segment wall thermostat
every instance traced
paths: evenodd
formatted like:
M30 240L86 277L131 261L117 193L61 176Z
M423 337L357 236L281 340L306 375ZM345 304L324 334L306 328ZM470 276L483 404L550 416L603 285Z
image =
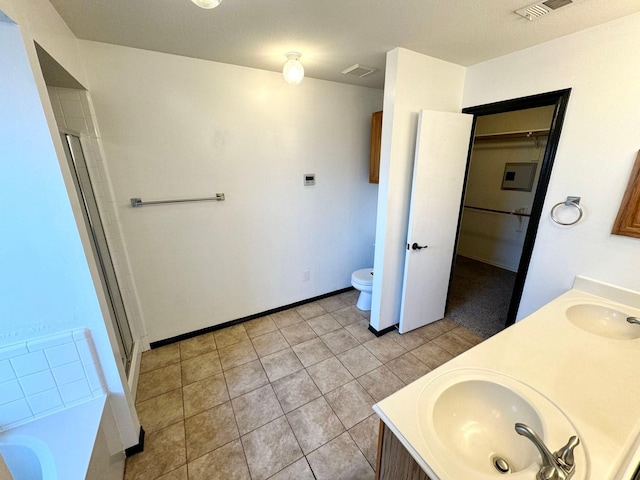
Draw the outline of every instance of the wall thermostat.
M315 185L315 174L304 174L303 177L305 186L310 186Z

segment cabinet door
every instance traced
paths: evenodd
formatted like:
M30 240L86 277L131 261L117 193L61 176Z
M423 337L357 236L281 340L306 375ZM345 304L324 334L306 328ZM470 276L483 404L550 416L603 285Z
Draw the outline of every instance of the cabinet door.
M640 238L640 152L633 167L632 173L615 222L612 232L614 234Z
M389 428L381 421L377 468L375 480L431 480L420 467Z
M382 119L382 111L372 113L371 134L370 162L369 183L378 184L379 180L380 155L381 145Z

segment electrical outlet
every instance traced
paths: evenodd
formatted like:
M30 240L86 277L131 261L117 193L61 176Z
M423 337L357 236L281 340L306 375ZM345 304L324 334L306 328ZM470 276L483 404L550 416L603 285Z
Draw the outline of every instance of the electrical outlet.
M303 281L309 281L310 279L310 270L307 270L303 271Z

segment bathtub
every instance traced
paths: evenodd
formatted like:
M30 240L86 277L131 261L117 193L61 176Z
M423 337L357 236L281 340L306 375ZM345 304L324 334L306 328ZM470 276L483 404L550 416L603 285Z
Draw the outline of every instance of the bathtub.
M124 456L122 452L112 455L104 442L104 422L114 419L103 396L91 400L13 428L0 433L0 453L15 480L82 480L92 478L121 478L124 465Z

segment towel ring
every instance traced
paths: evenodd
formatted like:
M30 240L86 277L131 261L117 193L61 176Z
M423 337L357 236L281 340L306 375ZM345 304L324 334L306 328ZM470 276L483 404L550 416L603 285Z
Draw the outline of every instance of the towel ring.
M577 223L582 219L583 215L583 210L579 203L581 197L575 197L569 196L565 201L557 204L553 206L550 213L553 221L558 224L564 226L568 226L573 225ZM565 222L561 221L557 218L556 213L557 209L563 206L573 207L577 209L578 213L577 218L573 221L569 222Z

